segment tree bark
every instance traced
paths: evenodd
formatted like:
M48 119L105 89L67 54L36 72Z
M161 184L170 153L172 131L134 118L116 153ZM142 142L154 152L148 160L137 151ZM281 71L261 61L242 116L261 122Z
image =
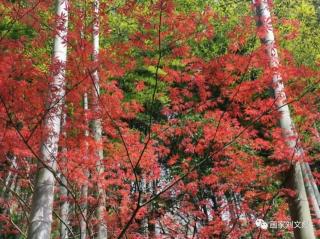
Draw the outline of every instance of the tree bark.
M66 42L68 22L68 0L58 0L58 3L56 12L59 18L57 25L57 33L54 40L53 62L57 67L53 77L53 79L49 89L48 104L49 108L50 109L45 118L44 127L47 131L42 141L40 160L43 162L39 162L31 209L30 220L28 231L28 239L49 239L51 234L52 214L54 194L54 187L55 179L53 173L48 168L55 170L56 168L56 158L58 150L58 144L60 133L60 127L61 123L63 98L65 94L65 68L67 53L67 46ZM45 163L46 167L42 164Z
M10 167L10 168L5 180L4 181L4 186L1 194L1 198L6 198L6 196L10 193L10 189L14 189L12 188L15 182L17 175L13 173L12 174L12 170L16 169L17 168L16 157L15 155L8 155L10 154L6 155L6 160L11 164Z
M93 121L93 131L94 139L98 144L97 157L98 155L97 169L98 175L104 174L103 158L102 137L102 124L101 119L99 115L100 107L99 101L100 91L100 87L98 70L95 70L92 75L93 77L93 82L94 86L93 93L93 110L97 117ZM105 210L106 212L105 202L106 198L105 191L102 186L98 182L98 188L99 204L97 210L97 216L99 221L98 228L97 239L107 239L107 228L106 224L104 220ZM99 52L99 0L94 0L93 5L94 18L93 27L93 60L96 64L98 62Z
M309 200L311 207L311 209L315 217L315 218L320 219L320 215L319 200L318 202L319 196L319 192L312 174L309 164L305 163L302 163L301 165L302 173L305 185L307 196Z
M83 210L82 212L84 217L88 216L87 215L87 206L88 188L88 184L86 183L82 186L81 191L81 196L83 200L83 205L82 203ZM87 231L87 227L86 220L82 217L81 216L80 225L80 239L85 239L86 237ZM88 96L86 92L84 95L84 107L85 115L88 110ZM89 156L88 155L88 144L89 143L85 142L85 157ZM85 133L85 137L87 137L89 136L89 132L86 128ZM84 169L87 171L85 173L88 179L89 176L89 174L88 170ZM87 116L85 116L86 120L87 125L88 124L87 120Z
M258 26L263 27L266 32L265 36L261 38L261 42L265 45L270 65L274 70L272 79L274 92L275 92L276 102L280 116L280 125L288 147L294 150L296 156L302 156L302 151L297 148L297 137L291 117L289 108L286 104L286 95L284 91L284 86L282 80L281 75L278 71L279 63L279 58L275 44L275 40L271 20L271 15L268 4L268 0L252 0L256 10L256 14L259 19L257 20ZM305 225L301 228L294 228L294 232L295 238L304 239L311 239L315 238L315 234L311 218L311 214L301 169L301 165L304 162L295 162L289 175L290 187L296 192L296 196L290 203L290 212L293 221L298 221Z

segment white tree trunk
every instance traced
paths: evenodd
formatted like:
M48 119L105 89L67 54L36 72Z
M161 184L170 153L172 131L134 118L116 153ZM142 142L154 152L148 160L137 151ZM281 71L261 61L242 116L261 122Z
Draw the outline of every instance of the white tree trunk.
M106 214L105 203L106 198L105 191L100 184L98 187L99 204L97 210L97 216L99 221L97 239L107 239L107 227L104 218L105 212ZM103 149L101 145L102 141L102 124L101 119L96 117L93 121L93 132L95 141L100 145L97 151L98 157L97 167L98 175L100 175L104 172L103 159ZM99 0L94 0L93 5L94 18L93 27L93 61L98 63L99 51ZM94 83L93 96L93 110L95 114L99 114L100 109L99 105L100 86L99 81L100 81L99 77L98 70L95 70L92 75Z
M317 219L320 219L320 210L319 206L318 197L317 197L319 193L309 165L307 163L303 163L301 164L302 174L304 179L306 191L312 211Z
M302 166L302 171L305 176L307 194L311 205L312 205L312 209L315 216L318 221L320 218L320 207L319 209L320 201L320 194L318 188L318 187L312 174L311 168L310 168L309 164L305 163ZM320 137L316 128L315 126L316 133L317 138L320 139ZM318 230L320 226L318 222L315 225L315 226Z
M313 190L315 191L315 194L318 205L320 205L320 195L317 184L316 183L312 175L312 174L309 164L307 164L306 167L306 169L309 175L311 175L312 179L311 181ZM314 125L317 139L318 139L318 143L320 143L320 136L317 128L316 125ZM319 4L319 9L320 7L320 2Z
M148 213L143 218L141 224L142 233L143 233L146 239L150 238L149 237L149 230L148 225L149 227L149 222ZM142 176L141 183L141 190L143 194L145 194L147 193L149 189L148 188L148 183L145 176ZM149 213L150 211L150 206L148 205L146 205L148 211Z
M227 198L224 194L221 199L221 203L220 207L224 210L221 211L221 220L225 222L226 222L227 225L230 226L230 223L232 219L232 212L230 210L229 203Z
M318 206L320 205L320 195L317 184L316 183L311 171L309 164L305 163L306 172L309 178L309 180L312 186Z
M51 109L46 116L44 123L44 127L47 131L47 132L42 141L40 160L53 170L56 170L56 158L58 150L58 145L60 130L62 111L62 104L65 93L65 68L67 53L67 46L66 42L68 22L68 0L58 0L58 3L56 12L59 17L59 21L57 24L57 33L54 41L53 62L58 64L57 70L53 76L53 80L49 88L48 105ZM30 222L28 230L28 239L49 239L51 233L52 213L54 194L54 185L55 181L53 173L40 163L39 166L34 191L30 217Z
M295 198L294 197L290 203L290 213L293 221L297 221L302 222L304 226L301 228L295 228L294 232L295 238L300 239L316 239L313 224L311 219L311 215L307 196L303 181L301 169L301 163L299 162L295 164L290 177L290 183L297 194Z
M8 174L6 177L6 179L4 181L4 186L1 194L1 198L6 198L6 197L9 193L13 186L16 180L17 176L18 175L11 172L16 169L17 169L16 155L8 156L7 154L6 159L7 161L11 163Z
M83 216L86 217L87 215L87 206L88 188L88 184L86 183L82 186L81 191L81 197L83 198L82 211ZM86 238L87 228L86 220L82 217L81 216L80 225L80 239L84 239ZM84 95L84 108L85 114L88 110L88 96L86 92ZM88 144L89 143L85 142L86 145L84 146L86 147L85 152L85 158L87 158L88 154ZM89 136L89 132L86 128L85 132L85 136L87 137ZM88 179L89 176L89 173L87 169L85 173ZM86 120L87 122L87 117ZM88 121L87 124L88 126Z
M293 123L291 119L289 107L286 105L286 95L284 91L284 87L281 76L277 69L279 66L279 58L275 44L275 40L271 20L271 15L268 4L268 0L253 0L253 4L255 4L256 9L256 13L259 18L258 22L266 31L266 35L261 40L266 47L267 52L269 59L270 66L275 69L272 80L276 99L276 104L279 108L280 118L280 123L284 137L286 138L286 142L289 147L293 149L298 157L302 152L296 146L296 134ZM290 180L291 184L297 195L292 201L290 208L290 212L294 220L304 223L304 227L300 229L296 228L294 232L296 238L307 239L314 239L315 235L311 217L309 205L301 169L302 163L298 162L294 164Z

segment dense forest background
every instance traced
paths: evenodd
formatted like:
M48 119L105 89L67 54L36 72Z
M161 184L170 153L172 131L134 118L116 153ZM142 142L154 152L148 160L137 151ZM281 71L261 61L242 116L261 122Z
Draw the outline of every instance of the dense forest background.
M320 237L320 194L318 188L320 177L319 163L320 143L320 71L320 0L315 0L56 0L2 0L0 4L0 239L101 238L288 238L310 239Z

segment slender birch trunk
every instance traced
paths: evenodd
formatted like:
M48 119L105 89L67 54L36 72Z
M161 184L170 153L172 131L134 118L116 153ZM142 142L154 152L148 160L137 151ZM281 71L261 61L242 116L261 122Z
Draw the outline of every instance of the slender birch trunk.
M309 164L305 163L302 168L302 169L305 174L307 178L306 180L309 182L307 189L307 191L310 202L312 205L313 212L317 220L317 222L320 218L320 207L319 209L320 201L320 194L318 188L318 187L312 174L311 168L310 168ZM316 126L315 128L316 136L319 140L320 138ZM320 227L320 225L318 221L315 226L318 230Z
M144 234L146 239L150 238L149 237L149 227L148 229L149 223L149 217L148 219L149 213L146 213L148 214L144 216L141 222L141 228L142 234ZM146 194L148 191L148 183L145 175L143 175L141 181L141 190L143 194ZM148 204L146 207L147 207L148 212L150 212L150 208Z
M229 203L227 198L224 194L221 198L221 203L220 207L224 210L222 210L220 216L221 214L221 220L225 222L226 222L227 225L230 226L230 224L232 217L232 212L230 210Z
M97 216L99 221L97 239L107 239L107 227L104 221L105 207L105 199L106 201L105 191L100 184L98 187L99 204L97 210ZM93 122L93 132L95 141L99 144L97 152L98 158L97 167L98 175L100 175L104 172L103 159L103 149L101 145L102 141L102 123L99 115ZM99 25L99 0L94 0L93 5L94 18L93 27L93 61L98 63L99 51L99 30L100 32ZM94 83L93 96L93 110L96 115L99 114L100 109L99 104L100 87L98 70L95 70L92 75Z
M83 207L82 212L84 217L88 216L87 215L87 206L88 188L88 184L86 183L82 186L81 191L81 197L83 198L83 202L82 207ZM87 225L85 219L81 217L80 226L80 239L85 239L86 237L87 229ZM84 108L85 114L88 110L88 96L86 92L84 95ZM89 143L85 142L85 157L87 157L88 153L88 144ZM87 137L89 136L89 132L87 128L85 131L85 137ZM88 178L89 177L89 173L87 169L84 170L86 170L85 174L87 177ZM85 115L86 123L88 126L87 118Z
M310 183L311 183L311 186L314 192L315 196L318 206L320 205L320 194L318 188L318 187L312 174L311 169L309 165L309 164L306 163L305 166L306 170L306 174L308 175Z
M301 164L302 174L304 179L307 196L309 200L309 202L311 206L311 210L315 217L315 218L320 219L320 210L319 206L318 197L319 192L312 174L310 167L307 163L303 163Z
M12 169L13 169L17 168L16 157L17 156L11 155L7 155L6 157L8 162L10 162L11 163L10 168L5 180L4 181L4 186L1 194L1 198L6 198L6 197L10 191L11 188L12 190L12 185L14 185L15 180L17 176L16 174L12 173Z
M276 104L279 108L280 118L280 123L284 137L286 138L286 142L289 147L295 151L296 155L301 156L302 151L296 148L296 135L291 117L289 108L286 104L286 95L284 91L284 87L281 76L277 69L279 66L279 59L275 45L275 39L270 19L272 19L267 0L252 0L256 8L256 13L259 18L258 23L259 25L264 27L266 31L266 35L261 40L266 47L270 66L275 69L272 80L276 99L277 99ZM293 168L290 173L290 186L294 189L297 194L295 198L290 203L290 212L293 220L304 223L304 227L300 228L295 228L294 232L295 238L304 239L315 239L315 234L311 218L310 210L303 178L301 166L304 163L296 162L293 166Z
M15 188L17 183L17 174L12 172L15 169L17 169L17 164L16 159L17 159L15 155L12 155L8 153L6 156L6 160L12 165L9 166L8 173L4 180L1 179L1 184L3 185L1 195L1 199L5 201L6 201L10 200L12 192L15 192ZM5 215L11 217L10 215L12 214L13 208L10 206L9 208L5 207L0 207L0 211L1 215ZM5 223L4 222L0 222L0 232L5 227ZM11 234L2 235L4 236L2 237L0 234L0 239L2 238L6 239L6 237Z
M156 194L164 189L167 184L168 183L166 179L168 175L168 171L163 164L160 164L160 174L159 181L157 182L155 182L154 189L154 194ZM153 224L152 227L154 227L149 229L150 237L151 238L156 238L160 237L164 232L164 229L161 222L161 217L157 218L155 218L154 226ZM156 212L157 210L157 208L152 209ZM158 158L160 158L160 155L158 155Z
M59 18L57 25L57 33L54 41L53 62L58 66L53 76L53 80L49 88L48 105L51 109L45 117L44 127L47 131L42 141L40 160L53 170L56 170L56 158L58 150L58 142L59 140L63 101L62 99L65 94L65 69L67 54L67 46L66 42L68 22L68 0L58 0L56 12ZM30 222L28 230L28 239L49 239L51 234L52 214L54 194L54 187L55 179L53 173L39 162L37 176L34 191L30 217Z
M80 219L80 239L86 239L87 233L87 221L88 199L88 184L89 183L85 182L81 189L82 207L82 215ZM88 99L88 95L86 91L83 96L83 101L85 124L88 128L89 127L89 123L87 115L89 108ZM81 50L84 51L84 46L83 42L85 38L85 33L84 35L85 27L85 17L81 19L83 23L81 26L80 34L81 44ZM88 158L89 150L89 147L87 139L89 136L89 131L87 128L84 133L85 139L85 157L84 155L85 162ZM84 168L85 172L84 172L87 179L89 179L89 170L86 168ZM84 7L81 8L82 14L84 13Z

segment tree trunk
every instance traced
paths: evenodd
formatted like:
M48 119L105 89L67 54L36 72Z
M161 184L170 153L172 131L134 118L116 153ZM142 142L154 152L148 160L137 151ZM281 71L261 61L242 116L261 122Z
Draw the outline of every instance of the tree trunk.
M55 179L53 173L48 168L55 170L56 168L56 158L58 150L58 145L60 130L62 111L62 104L65 93L65 68L67 53L67 46L66 42L68 21L68 0L58 0L58 3L56 12L59 17L59 21L57 24L57 33L54 40L53 63L57 65L57 70L53 76L53 80L49 88L48 105L50 109L45 118L44 127L47 131L47 132L42 141L40 160L43 161L38 163L38 169L31 208L30 221L28 231L28 239L49 239L51 234L52 214L54 191L54 187ZM45 163L46 167L42 164Z
M279 109L278 110L280 114L280 123L284 137L286 138L286 142L289 147L294 150L294 151L297 156L301 156L302 151L296 148L296 135L293 124L291 119L289 107L286 104L286 96L284 91L284 87L281 76L277 69L279 66L279 60L275 43L275 39L271 22L271 16L267 0L253 0L253 4L255 5L257 17L259 17L258 21L258 25L264 28L266 32L265 36L261 38L262 43L266 46L266 50L269 58L269 64L274 70L272 81L276 99L276 104ZM298 162L294 164L290 173L290 187L296 192L296 196L290 203L290 211L293 221L298 221L304 224L304 227L294 229L295 238L304 239L311 239L315 238L314 228L313 227L309 205L301 169L302 163Z
M98 158L97 167L98 175L102 175L104 171L103 160L103 149L101 144L102 142L102 123L99 115L100 111L99 103L100 87L99 81L100 81L99 77L98 70L95 70L92 75L94 83L93 96L93 110L97 117L93 121L93 132L95 141L99 144L97 152ZM98 188L99 204L97 210L97 216L99 221L97 239L107 239L107 227L104 221L104 217L106 209L105 208L105 202L106 198L105 191L98 182ZM99 51L99 0L94 0L93 5L94 16L93 29L93 61L98 63Z
M16 157L16 156L7 154L6 159L11 165L10 164L10 168L5 180L4 181L4 186L1 194L1 198L6 198L6 196L10 193L10 189L12 189L12 185L13 186L16 179L17 175L12 172L13 170L17 168Z
M319 200L318 202L319 196L319 192L312 174L310 167L307 163L302 163L301 165L302 173L305 185L307 196L309 200L310 206L311 204L311 209L314 215L317 219L320 219L320 215Z
M304 185L303 180L301 169L301 163L299 162L292 166L293 167L290 173L289 184L292 188L297 194L289 203L290 212L293 222L302 222L303 226L300 228L294 228L294 235L296 239L316 239L313 226L311 218L310 210L306 193Z
M81 197L83 198L82 211L84 217L88 216L87 215L87 206L88 188L88 184L86 183L82 186L81 191ZM80 225L80 239L84 239L86 238L87 226L85 219L82 217L81 216ZM88 96L86 92L84 95L84 107L85 115L88 110ZM88 144L89 143L85 142L85 148L86 146L85 153L85 157L89 156L88 155ZM86 128L85 132L85 136L87 137L89 136L89 132ZM85 173L88 179L89 175L89 174L88 170L84 169L87 171ZM87 121L87 116L85 116L86 120ZM87 123L86 121L87 125L88 125L88 121Z
M145 238L148 239L149 237L149 213L151 213L151 211L149 205L146 205L148 213L142 218L141 223L141 231L144 236L145 234ZM148 183L146 178L145 175L143 175L141 181L141 188L142 194L147 194L147 193L149 190Z

